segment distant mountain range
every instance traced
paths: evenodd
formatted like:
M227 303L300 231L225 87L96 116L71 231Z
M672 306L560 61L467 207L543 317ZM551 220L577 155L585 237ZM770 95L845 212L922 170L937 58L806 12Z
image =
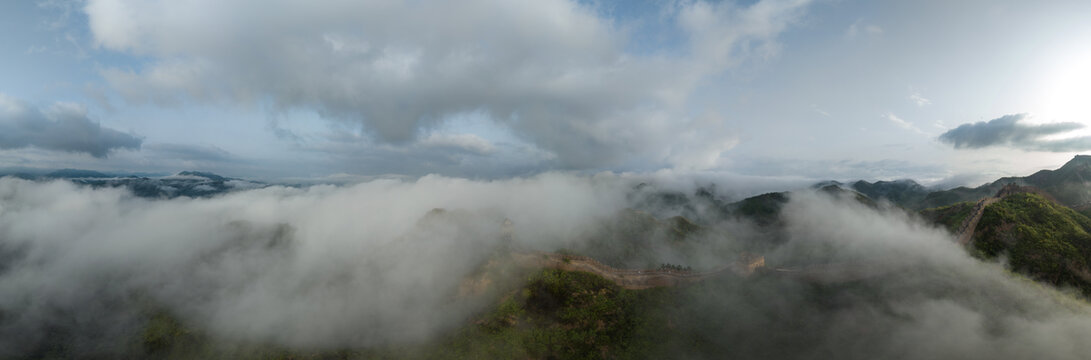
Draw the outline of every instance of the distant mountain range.
M948 230L965 245L974 256L985 259L1006 258L1012 270L1046 283L1078 288L1086 295L1091 295L1091 177L1091 156L1078 155L1057 170L1043 170L1024 177L1006 177L974 188L961 187L945 190L931 190L912 180L842 183L830 180L817 183L811 188L822 193L855 195L856 201L873 206L881 201L887 201ZM665 192L655 193L639 187L637 193L645 192L643 205L649 211L666 209L667 214L680 214L703 225L731 219L748 220L763 229L762 240L775 244L783 239L778 236L782 208L792 196L792 192L775 192L758 195L735 202L728 202L716 196L714 190L703 188L689 194Z
M923 267L908 270L910 281L874 272L865 264L799 264L766 268L750 277L716 276L688 286L634 290L591 272L549 268L525 270L511 261L514 234L506 230L494 248L475 249L492 255L451 293L488 304L448 335L433 342L363 349L290 349L259 342L236 343L203 329L166 305L148 297L126 296L139 302L113 308L140 308L135 330L119 336L132 353L154 358L498 358L678 358L681 349L700 358L717 358L743 350L760 354L754 358L790 358L798 351L814 353L806 342L826 335L837 321L853 324L879 313L891 312L890 321L905 323L914 318L878 305L899 304L907 297L953 292L942 304L962 306L960 302L1021 305L1020 301L964 285L959 273L922 274ZM982 186L933 191L911 180L842 183L833 181L818 182L809 190L892 212L904 211L920 221L929 221L955 235L952 240L965 238L968 253L990 262L1003 257L1014 272L1041 282L1075 288L1091 296L1091 219L1077 209L1088 209L1091 172L1091 156L1078 156L1059 169L1042 171L1029 176L1003 178ZM678 277L697 276L689 266L703 259L757 258L776 260L773 250L786 241L782 211L794 193L772 192L732 202L711 186L689 192L667 191L642 183L629 192L631 208L597 219L596 225L576 235L570 249L559 249L555 254L523 253L564 263L588 258L627 272L674 271ZM195 170L163 176L132 176L71 169L18 177L40 181L59 179L97 188L125 188L145 198L206 197L238 190L264 187L269 185ZM64 322L31 348L39 354L78 358L71 343L84 329ZM246 238L200 258L237 257L243 252L289 254L274 236ZM434 209L420 223L442 229L459 221L481 221L465 210ZM865 274L871 278L825 283L837 274ZM867 316L842 316L855 306L863 307ZM955 279L917 290L934 279ZM495 219L501 228L513 226L507 219ZM854 330L853 337L868 335ZM737 219L747 224L735 227Z
M871 182L860 180L848 184L830 180L817 183L811 187L830 191L835 188L858 193L874 201L885 200L911 210L921 210L981 199L992 195L1008 184L1035 187L1059 203L1091 216L1091 155L1078 155L1057 170L1043 170L1024 177L1007 177L973 188L963 186L944 190L930 189L910 179ZM135 195L150 198L171 198L181 196L198 197L214 195L235 190L247 189L268 186L263 182L227 177L208 172L194 171L182 171L173 175L138 173L105 173L93 170L75 169L62 169L49 172L35 173L28 171L0 172L0 176L11 176L31 180L68 179L76 183L98 187L124 187L133 191ZM692 194L648 190L650 185L642 184L637 189L647 193L642 195L643 207L649 206L672 208L677 215L692 219L698 217L697 213L712 210L718 217L746 216L765 224L774 222L779 205L787 201L788 192L768 193L731 203L718 195L715 188L701 188Z
M1000 189L1009 184L1034 187L1043 191L1061 204L1083 212L1091 208L1091 155L1078 155L1057 170L1042 170L1026 177L1004 177L987 184L972 188L961 187L945 190L932 191L912 180L882 181L873 182L859 181L852 184L849 188L876 200L884 199L907 208L917 210L949 205L960 202L976 200L996 194Z
M108 174L92 170L72 169L63 169L37 175L25 172L14 173L6 175L29 180L43 180L64 179L80 185L90 186L94 188L124 188L130 190L134 195L145 198L207 197L234 191L265 187L269 184L255 181L226 177L212 173L196 171L183 171L173 175L163 176L143 176L131 174Z

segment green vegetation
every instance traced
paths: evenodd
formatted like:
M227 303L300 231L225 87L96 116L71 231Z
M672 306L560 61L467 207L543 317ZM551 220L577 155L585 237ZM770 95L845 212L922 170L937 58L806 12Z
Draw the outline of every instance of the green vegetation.
M723 277L679 287L627 290L591 273L543 270L526 276L520 285L507 288L488 310L466 319L463 325L429 341L372 347L330 350L294 350L271 345L230 343L199 334L165 313L151 317L143 333L148 357L170 359L590 359L633 359L720 358L733 355L742 358L783 358L820 349L823 339L814 335L825 330L826 321L818 317L835 314L847 301L873 298L867 287L852 284L837 286L805 285L775 277L758 276L746 279Z
M1091 202L1091 192L1085 184L1086 179L1091 178L1091 156L1078 155L1057 170L1043 170L1021 179L1025 183L1041 189L1062 204L1069 206L1082 205Z
M1085 294L1091 294L1091 279L1088 275L1088 264L1091 257L1091 219L1071 209L1064 207L1036 194L1023 193L1009 196L985 208L974 238L974 247L983 257L994 258L1003 254L1008 257L1012 269L1037 279L1060 285L1078 286Z
M148 357L169 359L212 358L279 359L521 359L529 358L586 359L640 358L655 345L655 333L666 324L661 316L667 289L627 290L591 273L544 270L530 276L524 285L503 297L494 309L468 321L466 325L447 336L424 344L407 344L356 350L294 351L274 346L217 342L187 327L168 312L159 311L150 316L141 334L143 351Z
M688 236L698 234L702 232L705 229L682 216L675 216L666 221L671 230L671 238L679 241L684 239Z
M589 359L627 357L645 344L635 340L635 330L645 327L649 320L644 312L638 311L651 296L640 292L622 289L602 278L588 273L546 270L532 276L524 288L505 299L495 311L473 326L464 329L441 345L447 350L436 352L436 357L473 358L544 358Z
M963 202L974 202L986 197L992 196L1000 189L1001 185L988 184L977 188L958 187L948 190L931 192L920 202L918 208L932 208L945 206Z
M193 343L197 340L192 336L192 332L181 325L177 319L164 311L160 311L152 315L142 333L142 344L145 350L150 353L157 353L171 350L176 347L183 347L188 343Z
M691 272L693 271L692 267L665 263L660 265L658 269L662 270L666 270L682 272Z
M581 240L571 252L561 254L572 255L577 254L590 257L607 265L619 268L653 268L666 261L682 263L690 263L692 258L707 255L708 251L727 258L738 253L737 242L726 240L731 238L729 234L713 226L702 226L685 217L676 216L660 220L650 214L642 211L627 209L606 218L580 235Z
M1034 186L1064 206L1084 207L1091 202L1091 189L1085 183L1086 179L1091 179L1091 156L1078 155L1057 170L1043 170L1025 177L1006 177L975 188L961 187L947 190L928 193L920 203L920 208L926 208L942 206L964 201L971 201L993 195L1007 184L1015 184L1023 186Z
M144 358L161 359L337 359L360 358L361 353L342 351L319 352L293 351L277 346L262 344L224 341L215 339L207 334L198 331L183 323L174 315L166 311L158 310L151 314L139 335L139 346L132 352ZM72 357L72 353L64 357Z
M976 203L974 202L962 202L941 207L928 209L921 211L921 215L926 219L943 226L951 233L956 233L959 227L963 222L971 213Z
M782 208L788 201L787 193L781 192L775 193L768 193L748 198L736 203L732 204L734 214L739 217L755 221L758 225L765 226L772 225L780 222L780 212Z
M861 180L853 183L852 188L867 197L874 200L885 199L897 205L909 208L918 208L929 192L926 188L912 180L905 179L894 181L877 181L873 183Z

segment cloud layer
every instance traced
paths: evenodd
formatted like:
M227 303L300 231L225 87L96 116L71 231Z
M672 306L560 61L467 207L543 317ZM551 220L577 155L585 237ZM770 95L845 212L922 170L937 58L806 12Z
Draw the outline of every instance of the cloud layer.
M7 178L0 180L0 315L0 358L25 353L51 341L68 341L61 337L51 338L50 328L65 328L100 352L131 333L141 308L128 302L137 295L163 307L224 338L265 341L296 346L346 346L421 339L456 324L479 304L452 298L461 280L481 263L500 240L501 223L510 218L521 238L551 250L592 218L617 211L623 197L589 179L545 175L530 179L487 183L429 176L414 182L381 180L344 188L317 186L306 189L276 187L204 200L144 201L119 190L80 188L66 182L36 183ZM452 210L445 213L432 212L436 207ZM115 309L118 303L128 304L122 312ZM85 317L75 319L66 315L72 312Z
M10 97L0 94L0 149L14 149L34 147L50 150L78 153L85 153L98 158L105 158L112 151L120 149L139 149L143 139L130 134L104 127L88 118L87 111L80 106L63 103L58 103L44 110Z
M205 1L157 2L120 0L91 0L85 8L94 40L102 48L150 58L138 68L106 68L101 74L130 101L168 104L192 101L216 103L272 101L275 107L310 109L327 118L365 123L368 134L380 142L405 143L452 116L480 111L543 150L554 153L560 168L588 168L622 165L638 160L658 165L673 165L680 159L703 159L683 165L703 167L734 144L719 120L711 126L688 106L687 99L702 80L750 57L767 57L776 53L776 37L798 19L808 0L766 0L743 8L730 3L684 2L667 5L662 10L687 38L680 39L676 55L631 53L626 50L637 41L626 27L600 15L595 7L566 0L547 0L524 4L487 0L464 2L431 1L327 2L316 4ZM675 136L692 132L703 134L680 141Z
M229 161L232 157L230 153L218 147L209 145L197 145L166 143L155 143L145 145L144 149L158 154L171 159L209 161Z
M1029 116L1025 114L1012 114L985 122L968 123L959 126L940 135L939 140L952 146L957 149L974 149L995 146L1000 146L1032 151L1066 152L1091 150L1091 136L1083 136L1054 140L1046 139L1046 137L1065 134L1075 130L1084 129L1085 125L1074 122L1065 122L1035 125L1029 125L1022 122Z
M579 248L580 234L628 206L631 184L617 179L544 174L533 178L486 182L428 176L415 181L378 180L346 187L318 186L305 189L273 187L206 199L141 200L116 189L84 189L63 181L39 183L7 178L0 179L0 330L0 357L26 354L41 346L58 342L73 352L132 358L124 344L140 330L149 307L164 307L187 324L226 341L259 341L300 348L357 347L427 339L462 324L485 304L456 297L458 284L488 259L502 237L504 219L512 219L511 235L518 247L536 249ZM966 255L947 234L896 209L877 210L850 200L797 192L784 208L786 242L776 248L765 238L769 267L848 264L868 273L862 281L822 286L772 274L709 284L674 304L701 317L674 321L674 331L691 333L738 356L760 358L932 359L1081 358L1091 349L1084 340L1091 335L1091 312L1085 303L1067 302L1061 294L1008 275L999 265L982 263ZM722 247L738 239L717 237L709 246ZM704 258L709 267L724 260Z

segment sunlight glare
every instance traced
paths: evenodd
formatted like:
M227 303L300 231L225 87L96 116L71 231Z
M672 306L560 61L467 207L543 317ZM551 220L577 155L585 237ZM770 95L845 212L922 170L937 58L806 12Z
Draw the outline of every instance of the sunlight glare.
M1047 122L1070 122L1091 123L1091 51L1085 51L1077 55L1065 57L1059 61L1048 78L1044 89L1042 107L1039 118Z

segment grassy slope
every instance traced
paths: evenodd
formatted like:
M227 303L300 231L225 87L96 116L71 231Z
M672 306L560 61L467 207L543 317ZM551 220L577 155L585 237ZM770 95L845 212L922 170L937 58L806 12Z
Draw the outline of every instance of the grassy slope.
M925 198L929 194L928 190L914 181L910 180L892 181L878 181L871 183L861 180L852 184L852 189L874 200L885 199L893 203L906 208L914 209L918 209Z
M547 269L525 277L524 281L498 289L494 309L466 320L466 324L442 338L424 344L368 349L347 349L332 351L300 351L259 344L224 343L192 330L165 311L150 314L138 348L153 358L184 359L542 359L617 359L648 358L656 352L669 359L666 347L661 335L663 328L669 326L666 316L680 290L663 288L643 290L623 289L596 275ZM624 211L588 235L593 241L578 252L617 262L632 262L659 265L663 260L654 255L667 248L682 254L693 252L695 245L706 241L728 243L720 238L728 235L695 224L683 217L659 219L642 212ZM703 249L717 249L706 244ZM484 268L483 273L497 270Z
M924 218L942 226L952 233L956 232L958 228L970 213L972 211L975 204L974 202L961 202L955 204L923 210L920 213Z
M1007 256L1013 270L1055 284L1076 286L1086 293L1091 293L1091 282L1082 274L1087 272L1088 264L1091 259L1091 219L1073 210L1052 202L1038 195L1025 193L1012 195L985 208L974 239L974 248L985 257L994 258L1003 254Z
M776 224L780 222L780 212L782 208L788 201L788 193L782 192L774 192L751 197L738 202L731 204L733 213L738 217L750 220L762 226L768 226Z
M986 197L993 196L1003 185L987 184L976 188L960 187L948 190L931 192L918 204L918 208L930 208L941 207L963 202L974 202Z
M643 358L655 352L658 331L667 325L662 310L669 297L668 288L637 291L623 289L604 279L590 273L543 270L529 277L525 284L502 298L494 309L467 321L466 325L449 335L426 344L405 345L365 350L293 351L277 347L254 344L219 343L185 326L167 313L159 311L150 317L142 334L142 346L147 355L158 358L333 359L379 358L384 359L532 359L558 358L569 359Z
M802 354L812 354L811 358L836 358L844 349L827 347L824 335L828 326L846 306L881 306L882 301L870 286L858 284L826 285L804 284L774 276L757 275L746 280L728 276L679 287L642 290L626 290L590 273L543 270L526 277L524 282L496 299L491 309L466 319L461 327L429 342L376 348L315 351L288 350L281 347L218 342L189 329L169 317L152 318L144 337L144 347L152 357L185 359L239 358L248 359L663 359L686 358L797 358Z

